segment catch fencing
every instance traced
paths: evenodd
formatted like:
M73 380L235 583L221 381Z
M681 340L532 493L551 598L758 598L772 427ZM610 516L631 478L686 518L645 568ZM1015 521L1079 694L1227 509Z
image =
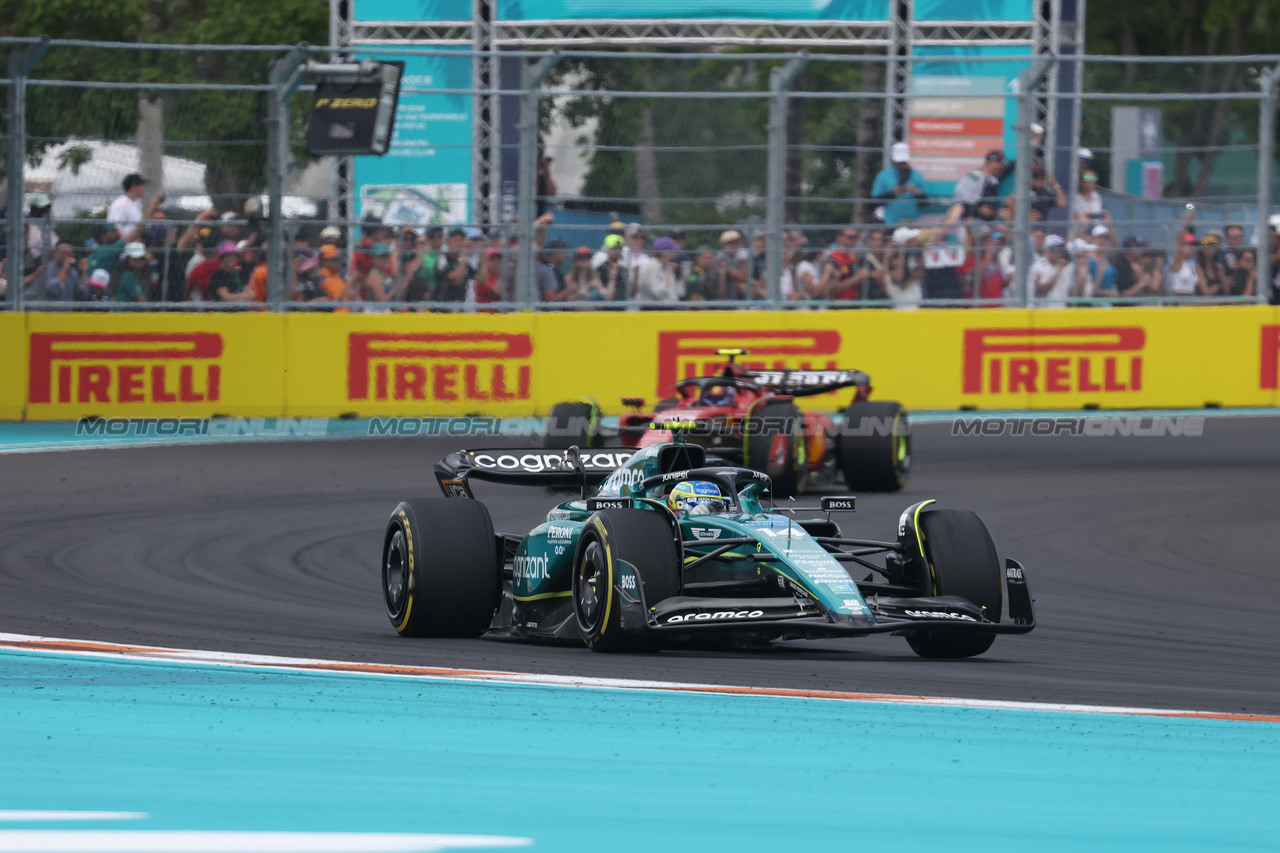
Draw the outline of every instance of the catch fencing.
M448 69L481 53L457 49L379 48L376 56L440 72L406 74L395 142L386 158L312 158L302 145L314 90L303 70L307 59L333 59L329 48L137 45L9 39L1 41L7 72L4 308L26 310L621 310L626 308L1024 306L1267 302L1279 246L1272 238L1276 73L1280 57L1169 58L1013 56L895 58L912 82L907 96L885 94L891 60L873 55L761 52L499 51L485 55L504 68L502 88L480 90ZM560 261L571 274L579 249L607 265L606 239L616 221L625 225L619 260L651 256L671 265L666 289L637 288L636 276L604 298L584 283L582 297L548 302L535 270L540 260ZM97 242L124 175L137 171L151 181L139 203L149 211L155 191L166 193L136 236L149 255L139 269L146 303L117 299L128 258ZM259 296L222 300L206 283L226 243L266 273L227 292ZM964 207L953 205L954 183L982 167L993 150L1019 166L991 168L993 188ZM70 270L85 284L98 265L111 268L108 300L74 299ZM890 146L904 140L926 187L894 178ZM388 262L373 259L371 214L390 226ZM342 292L325 290L319 273L326 261ZM449 265L471 261L461 282L446 281ZM327 240L340 251L336 263L318 253ZM662 237L677 239L677 251L654 247ZM476 146L481 119L494 130Z

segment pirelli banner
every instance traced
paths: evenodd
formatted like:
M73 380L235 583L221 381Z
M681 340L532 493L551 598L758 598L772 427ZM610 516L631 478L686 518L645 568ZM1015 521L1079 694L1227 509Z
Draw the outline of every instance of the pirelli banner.
M717 348L746 347L745 364L756 369L861 369L871 374L876 398L899 400L911 409L1074 409L1093 405L1104 409L1275 405L1280 374L1280 316L1269 306L1148 309L846 311L634 312L482 314L389 313L373 314L0 314L0 418L62 421L87 416L243 416L544 415L555 402L593 396L608 415L621 411L621 397L665 398L679 379L718 369ZM848 391L801 399L803 406L835 410L848 403Z

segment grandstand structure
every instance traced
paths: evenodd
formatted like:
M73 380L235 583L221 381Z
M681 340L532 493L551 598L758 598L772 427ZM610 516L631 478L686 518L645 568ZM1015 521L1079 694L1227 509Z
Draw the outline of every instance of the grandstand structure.
M816 2L742 0L739 4L698 0L674 7L656 0L426 0L412 5L426 12L417 20L403 18L408 4L377 0L331 0L330 46L345 54L389 48L455 48L469 52L474 107L471 113L471 222L484 223L503 221L503 178L519 180L523 172L502 155L518 148L518 109L505 108L496 92L520 88L529 53L557 48L567 50L708 50L749 47L771 50L847 52L853 50L887 62L883 148L905 137L913 61L924 55L976 56L1008 53L1046 59L1084 54L1085 0L831 0ZM1066 161L1078 146L1079 63L1047 63L1035 79L1034 120L1046 127L1047 148ZM340 170L337 201L352 203L350 163ZM1073 174L1069 161L1053 165L1063 174Z

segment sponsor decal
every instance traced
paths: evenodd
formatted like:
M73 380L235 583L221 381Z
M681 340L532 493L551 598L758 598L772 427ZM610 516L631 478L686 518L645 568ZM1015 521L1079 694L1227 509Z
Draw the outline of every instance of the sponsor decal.
M866 374L856 370L762 370L749 372L750 378L760 385L778 390L797 389L806 389L824 386L844 387L857 383L866 378Z
M549 557L543 556L517 555L513 561L513 577L517 579L532 580L538 580L549 579Z
M547 517L547 521L568 520L571 518L571 512L568 510L558 509L554 509L548 512Z
M632 590L636 590L636 580L634 575L626 574L620 574L620 581L622 589Z
M547 531L548 538L553 539L568 539L572 538L575 532L575 528L566 526L550 525Z
M493 471L505 471L519 473L574 472L578 470L564 453L549 451L544 452L510 453L494 451L471 453L471 461L478 468ZM585 452L580 454L580 462L586 471L611 471L626 462L636 452L632 450L615 450L607 452Z
M644 480L644 473L641 469L620 467L605 480L601 486L600 493L604 495L620 495L623 488L634 489Z
M1006 568L1006 577L1011 580L1020 581L1024 581L1024 574L1021 568L1014 566L1010 566Z
M666 331L658 333L658 394L666 397L673 392L675 383L681 379L714 374L725 367L725 357L717 354L717 350L729 347L745 347L751 353L737 362L746 370L824 369L839 372L834 361L840 350L841 334L833 329L822 330L726 332L692 331Z
M829 584L828 586L831 591L838 594L851 594L855 592L854 587L848 584Z
M905 615L915 618L930 619L944 619L977 622L974 618L965 614L937 611L905 610Z
M717 528L691 527L690 529L695 539L702 540L715 540L719 538L722 530Z
M764 612L760 610L727 611L705 612L693 614L677 615L672 616L667 619L667 624L693 622L716 621L747 619L756 619L764 616Z
M170 404L219 402L221 395L221 360L224 350L222 334L207 332L184 333L31 333L29 340L29 382L28 401L32 404L72 403L159 403Z
M1096 393L1133 392L1142 390L1143 362L1146 334L1141 326L1117 326L1111 327L1049 328L1040 329L990 328L965 330L963 356L963 390L964 394L1045 393Z
M842 604L844 609L846 609L854 613L860 613L864 612L864 606L857 599L843 599Z
M371 400L377 401L502 402L531 399L532 336L528 334L482 333L408 333L402 334L353 332L349 334L347 396L350 401Z

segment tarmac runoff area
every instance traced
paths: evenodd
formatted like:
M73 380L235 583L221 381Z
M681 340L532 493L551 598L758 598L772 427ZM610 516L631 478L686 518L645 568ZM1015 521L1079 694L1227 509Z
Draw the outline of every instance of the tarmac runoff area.
M948 425L916 422L914 479L899 495L861 495L852 529L873 538L889 531L902 507L927 497L981 513L1002 552L1025 563L1040 626L1028 637L1001 637L983 658L959 662L921 661L897 638L776 644L771 649L604 657L579 648L486 641L408 641L394 636L382 612L375 563L383 523L397 499L431 492L430 464L463 442L443 437L331 442L225 443L52 453L6 453L0 463L0 508L0 750L0 850L397 850L494 849L531 842L535 849L798 849L823 845L979 849L1274 849L1279 811L1280 632L1275 631L1280 572L1275 563L1274 508L1280 498L1275 418L1207 415L1200 435L953 436ZM482 492L500 530L526 530L548 507L544 491L491 488Z

